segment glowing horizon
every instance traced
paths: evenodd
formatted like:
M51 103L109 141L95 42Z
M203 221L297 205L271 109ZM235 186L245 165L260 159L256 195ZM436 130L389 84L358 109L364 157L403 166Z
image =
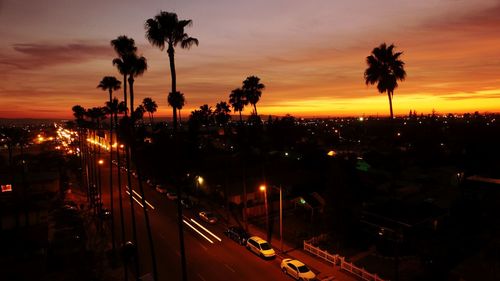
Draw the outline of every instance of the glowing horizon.
M395 43L397 52L402 50L408 76L395 91L393 104L395 115L406 115L411 109L426 115L433 110L440 113L500 112L500 5L494 0L467 1L435 0L421 2L388 0L383 3L317 0L313 3L279 0L269 3L263 0L248 2L224 0L215 0L209 4L201 1L173 1L167 6L160 0L137 3L133 1L78 1L50 0L46 3L5 0L0 6L0 30L3 40L0 44L0 70L5 76L0 86L0 118L72 118L71 107L77 103L85 107L103 106L108 94L95 88L102 77L112 75L122 79L110 62L116 56L108 42L123 33L135 39L140 52L148 59L148 72L135 80L136 105L145 97L152 97L159 105L157 117L170 117L172 109L167 106L166 95L171 88L167 54L151 46L144 37L144 21L162 10L174 11L183 19L193 19L193 26L187 29L188 34L200 40L200 46L187 50L176 49L176 62L179 90L185 93L187 103L182 112L183 119L202 104L213 106L220 101L227 101L231 90L238 87L247 76L258 75L266 87L257 106L260 116L290 114L297 117L358 116L387 116L389 112L387 95L378 93L376 87L364 85L365 57L382 42ZM259 6L259 13L241 13ZM21 22L15 19L26 18L26 14L33 15ZM248 115L251 110L249 106L242 113ZM73 17L74 10L79 10L79 17ZM120 98L124 94L119 91L114 94Z

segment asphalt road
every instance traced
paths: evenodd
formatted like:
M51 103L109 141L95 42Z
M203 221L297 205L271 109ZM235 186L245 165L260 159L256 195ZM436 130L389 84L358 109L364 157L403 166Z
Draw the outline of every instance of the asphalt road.
M185 224L184 231L187 266L188 280L216 281L235 280L293 280L292 278L283 274L280 269L281 258L277 257L273 260L264 260L223 235L226 226L222 220L213 225L209 225L198 218L198 209L194 208L184 211L185 220L197 230L194 230ZM148 206L148 212L152 230L158 270L158 280L182 280L181 271L177 219L177 201L170 200L163 194L158 193L155 189L144 182L143 185L146 199L153 207ZM141 276L152 272L152 264L143 208L134 200L140 267L139 271ZM129 196L125 191L126 173L122 171L121 175L123 192L123 206L125 221L125 240L132 240L131 208ZM110 205L109 186L109 153L103 153L102 158L106 161L101 167L103 201L108 210ZM116 166L113 166L114 206L115 229L117 245L122 242L120 226ZM132 185L134 197L140 202L138 180L132 176ZM218 237L220 241L195 223L191 219L197 222ZM201 234L207 237L211 242L204 238Z

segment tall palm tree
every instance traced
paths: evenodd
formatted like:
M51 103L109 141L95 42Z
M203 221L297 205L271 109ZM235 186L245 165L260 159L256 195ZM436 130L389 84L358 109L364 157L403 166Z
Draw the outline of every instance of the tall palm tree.
M130 64L128 58L132 55L136 53L137 49L135 45L135 41L131 38L122 35L111 41L111 45L114 49L118 56L118 58L113 59L112 64L116 66L118 70L123 76L124 101L127 105L127 77L130 73L131 69Z
M192 20L179 20L177 14L165 11L161 11L156 16L147 20L145 24L146 32L146 37L151 44L163 50L167 45L167 51L169 59L172 84L171 93L177 93L176 84L176 76L174 56L174 47L180 44L181 49L188 49L193 45L199 45L198 39L189 36L184 30L185 27L192 25ZM177 118L176 109L174 106L173 111L173 122L174 134L177 128Z
M144 98L142 104L144 108L148 113L150 121L150 126L153 127L154 119L154 114L157 110L158 106L156 102L149 97L145 97L147 98Z
M365 59L368 66L364 73L364 77L366 85L374 85L376 82L379 93L387 92L390 108L390 118L393 119L393 111L392 102L394 90L398 87L398 80L403 81L406 77L406 72L404 68L405 63L400 58L403 52L398 52L394 53L394 45L392 44L388 46L383 42L380 46L373 49L370 56Z
M134 111L134 83L135 79L134 78L139 76L143 74L147 69L147 63L146 58L142 56L138 56L135 54L129 54L131 55L127 56L125 60L127 61L129 66L130 66L128 78L128 82L130 87L129 91L130 99L130 109Z
M242 90L244 91L245 95L246 98L251 105L253 105L254 109L254 110L253 114L258 115L256 107L256 103L259 101L262 94L262 90L265 88L265 84L260 83L260 79L256 76L248 76L243 82Z
M239 112L240 122L240 124L243 124L242 119L242 114L241 114L244 109L244 107L248 104L248 100L246 98L245 93L241 88L237 88L237 89L232 90L230 95L229 96L229 102L233 108L233 110Z
M116 160L118 164L117 167L117 178L119 207L119 211L121 231L121 240L123 244L125 241L125 228L123 206L122 193L121 174L119 165L120 159L119 147L117 145L116 154ZM126 109L126 104L123 102L119 102L118 98L113 98L112 100L106 103L107 112L110 114L110 119L115 120L111 124L115 131L115 134L118 136L117 130L118 120L118 114L125 113ZM110 173L112 174L113 169L111 160L113 156L110 156L110 160L111 166ZM109 191L112 198L113 198L112 186ZM109 151L113 152L112 145ZM113 211L113 206L111 206L111 210ZM118 137L116 142L118 143ZM113 213L112 214L113 219Z
M178 109L179 115L179 123L181 122L180 119L180 111L185 104L185 99L184 94L178 91L174 93L169 93L167 101L169 106L173 107L174 111L177 111Z
M114 220L114 207L113 184L113 175L112 173L113 169L113 165L112 161L113 157L113 112L109 106L112 105L112 92L118 90L121 86L121 82L113 76L105 76L100 82L97 87L105 91L108 90L109 94L109 101L107 102L106 111L110 116L109 144L109 150L110 154L109 159L109 167L110 171L109 175L110 197L111 223L112 249L115 253L115 243Z

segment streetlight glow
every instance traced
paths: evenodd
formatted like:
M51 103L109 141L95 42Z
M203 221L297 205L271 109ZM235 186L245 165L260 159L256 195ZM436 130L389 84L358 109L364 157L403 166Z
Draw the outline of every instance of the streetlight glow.
M201 176L198 176L197 180L200 185L203 184L204 180Z
M100 159L98 162L99 165L102 165L104 162L104 160Z
M259 189L261 190L259 191L265 192L266 190L266 186L264 185L260 185Z

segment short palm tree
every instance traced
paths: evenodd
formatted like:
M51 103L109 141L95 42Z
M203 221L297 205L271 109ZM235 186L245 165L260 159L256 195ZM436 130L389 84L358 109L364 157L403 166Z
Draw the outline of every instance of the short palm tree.
M156 102L149 97L145 97L147 98L144 98L142 104L146 112L148 112L150 121L150 125L152 128L154 121L154 114L157 110L158 106Z
M393 53L394 45L392 44L388 46L383 42L380 46L373 49L370 56L365 59L368 66L364 73L365 84L373 84L377 83L377 88L380 94L381 93L387 92L390 108L390 118L393 119L393 111L392 102L394 90L398 87L398 81L403 81L406 77L406 72L404 68L405 63L399 58L402 54L402 52Z
M244 109L244 107L248 104L248 100L246 99L244 91L240 88L238 88L233 90L229 96L229 102L233 108L233 110L239 112L240 122L240 124L243 124L242 119L242 114L241 114Z
M177 93L176 84L176 76L174 56L174 49L179 43L181 48L185 49L189 49L191 46L199 44L198 39L189 36L184 30L184 28L192 24L192 20L179 20L177 14L164 11L162 11L153 18L148 19L145 24L146 32L146 37L151 44L163 50L166 45L170 64L171 79L172 81L171 93ZM173 127L175 132L177 128L177 116L176 108L173 106Z
M179 123L181 122L180 119L180 111L183 107L185 104L185 99L184 94L178 91L174 93L169 93L167 101L168 101L168 105L171 106L176 112L178 109L179 115Z
M224 103L223 101L216 104L214 112L213 111L215 121L218 125L225 126L229 121L231 117L229 113L231 112L230 106L225 102Z
M258 115L256 107L256 103L259 101L262 94L262 90L265 88L265 84L260 83L260 79L256 76L249 76L243 82L242 91L243 89L246 99L252 106L253 104L254 109L253 114Z

